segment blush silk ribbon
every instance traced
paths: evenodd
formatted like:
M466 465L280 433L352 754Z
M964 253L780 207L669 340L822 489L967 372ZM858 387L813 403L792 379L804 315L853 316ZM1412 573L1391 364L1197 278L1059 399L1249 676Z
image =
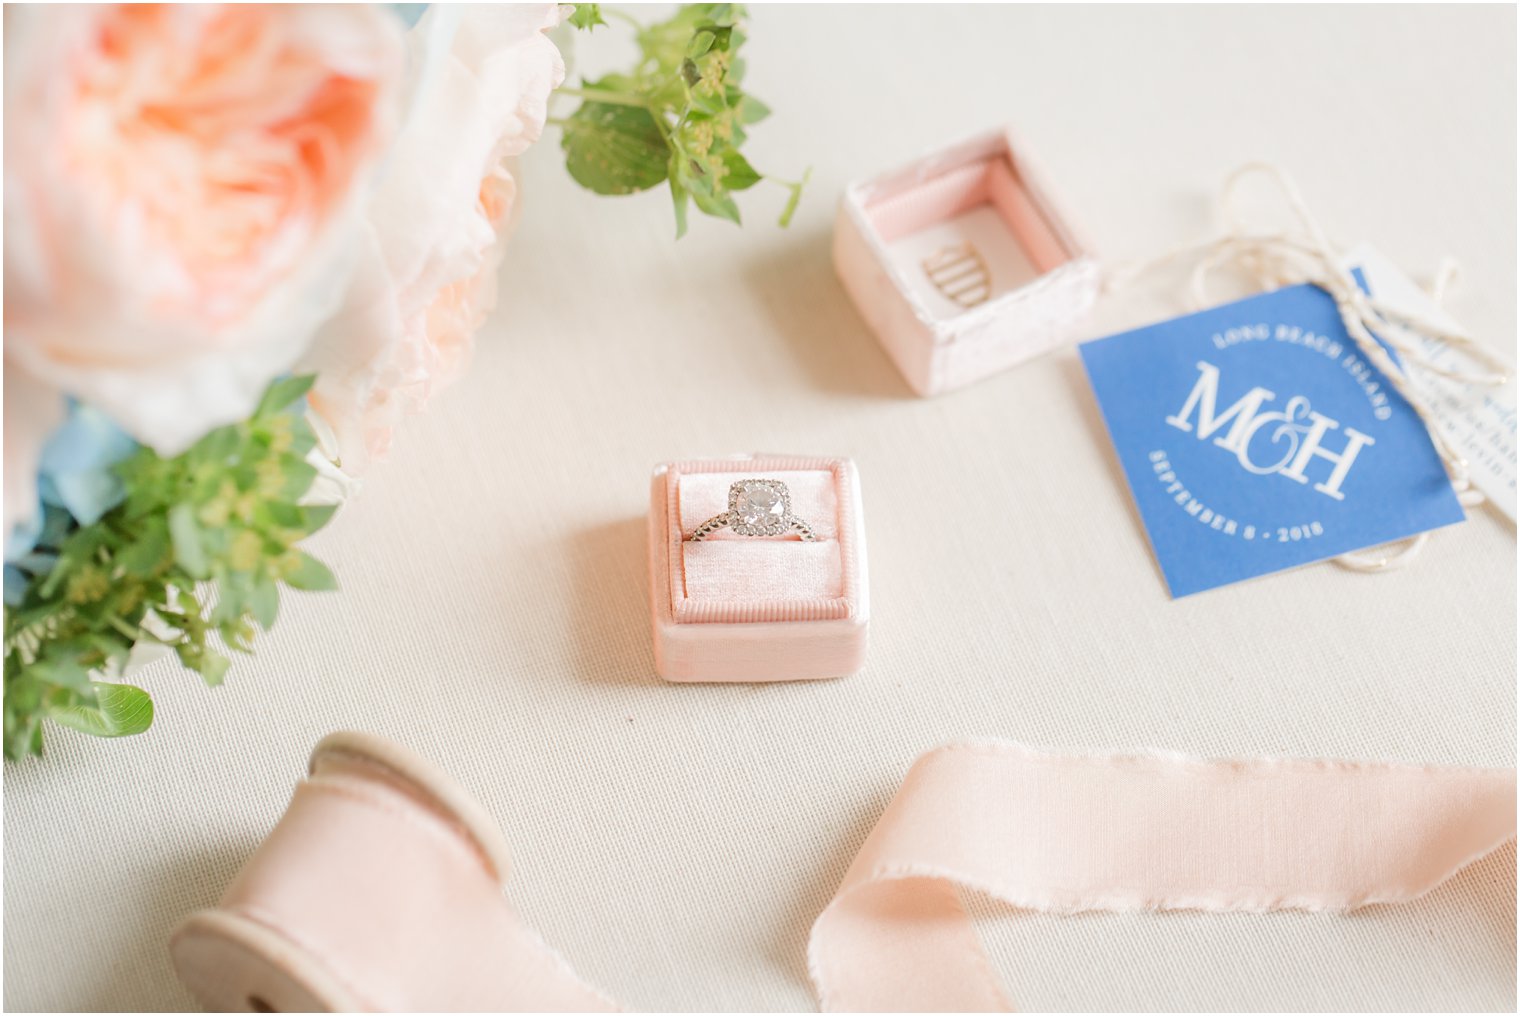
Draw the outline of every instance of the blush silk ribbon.
M1050 911L1169 909L1220 911L1335 910L1415 899L1516 835L1515 770L1293 760L1207 761L1167 754L1096 756L1047 754L1004 742L975 742L935 748L916 762L812 930L808 965L825 1011L1008 1011L1010 1004L987 960L959 894L971 890L1018 907ZM587 985L513 913L504 896L505 851L494 825L468 794L424 760L378 737L344 733L323 740L282 821L240 872L216 909L191 916L176 933L171 947L179 974L210 1009L610 1011L614 1003Z
M1427 767L1306 760L1208 761L1167 754L1092 756L1046 754L1006 742L950 744L917 760L812 930L808 962L823 1008L829 1011L1011 1011L959 895L968 889L1017 907L1048 911L1187 909L1211 911L1340 910L1417 898L1516 835L1515 770Z

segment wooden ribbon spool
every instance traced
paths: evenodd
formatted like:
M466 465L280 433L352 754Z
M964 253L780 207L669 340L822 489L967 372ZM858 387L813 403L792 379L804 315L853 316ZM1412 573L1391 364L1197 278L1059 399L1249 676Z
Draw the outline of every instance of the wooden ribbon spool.
M340 731L320 741L311 755L308 778L299 784L284 817L239 873L216 908L194 914L178 927L170 944L178 975L208 1010L256 1012L309 1011L610 1011L616 1006L578 980L569 966L516 917L505 898L506 849L496 828L479 804L442 771L407 749L372 735Z

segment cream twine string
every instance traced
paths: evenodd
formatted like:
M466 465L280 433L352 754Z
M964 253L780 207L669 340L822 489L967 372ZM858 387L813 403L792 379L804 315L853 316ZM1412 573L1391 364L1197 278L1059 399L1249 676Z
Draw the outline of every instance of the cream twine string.
M1508 381L1508 364L1479 343L1419 316L1391 308L1364 292L1310 210L1292 179L1273 163L1255 162L1240 167L1227 178L1218 199L1224 233L1211 241L1184 245L1114 271L1105 286L1110 291L1124 287L1148 271L1186 257L1196 258L1186 289L1191 311L1208 307L1207 283L1213 272L1229 266L1267 290L1308 281L1334 297L1345 328L1362 352L1422 419L1463 506L1477 506L1485 499L1470 483L1468 463L1445 437L1429 405L1410 382L1411 371L1424 371L1456 382L1495 387ZM1242 182L1255 175L1265 175L1276 184L1296 217L1296 231L1252 232L1237 209ZM1428 531L1395 545L1392 552L1353 552L1336 557L1337 564L1363 572L1390 570L1408 563L1430 538ZM1424 349L1429 342L1461 351L1481 366L1478 371L1458 370L1435 361ZM1429 293L1438 306L1459 272L1455 261L1444 259ZM1374 331L1399 354L1402 368L1374 336Z

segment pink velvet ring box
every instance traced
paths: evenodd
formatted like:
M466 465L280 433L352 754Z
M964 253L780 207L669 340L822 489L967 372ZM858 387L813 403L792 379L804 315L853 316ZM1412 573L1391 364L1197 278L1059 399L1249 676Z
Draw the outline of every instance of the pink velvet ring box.
M836 271L858 309L916 394L929 395L958 388L1044 353L1071 337L1096 300L1100 281L1099 265L1051 198L1050 190L1005 131L964 140L879 177L847 186L837 215L833 251Z
M732 458L668 462L657 466L652 479L649 521L650 581L655 663L658 675L674 682L763 682L833 678L855 673L863 666L869 617L865 544L858 474L852 461L841 458L758 455ZM725 527L698 541L687 539L701 524L729 509L729 491L734 482L753 479L780 480L789 490L792 514L810 525L815 541L805 543L795 531L783 537L742 536Z

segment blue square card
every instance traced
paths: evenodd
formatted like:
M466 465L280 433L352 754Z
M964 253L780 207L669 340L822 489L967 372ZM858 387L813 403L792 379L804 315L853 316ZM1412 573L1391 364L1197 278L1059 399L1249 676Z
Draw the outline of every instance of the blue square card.
M1171 595L1179 597L1460 522L1465 517L1425 425L1349 338L1332 296L1306 283L1080 345L1080 352L1114 446Z

